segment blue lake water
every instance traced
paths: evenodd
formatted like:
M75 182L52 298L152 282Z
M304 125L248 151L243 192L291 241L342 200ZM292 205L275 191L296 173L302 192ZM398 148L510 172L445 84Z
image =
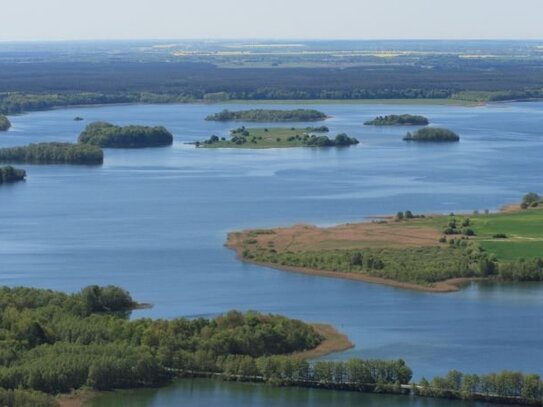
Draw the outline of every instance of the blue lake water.
M173 147L137 150L105 150L105 165L97 167L25 165L28 181L0 188L0 284L32 286L74 291L88 284L115 284L127 288L138 301L154 303L153 309L134 312L134 317L212 316L234 308L273 312L310 321L333 323L356 343L356 348L329 358L405 358L417 377L439 375L450 369L479 372L513 369L543 374L543 284L496 285L475 283L463 291L447 294L420 293L371 284L284 272L238 262L233 252L223 247L227 232L250 227L270 227L304 222L325 225L362 220L368 216L409 209L415 212L442 212L496 209L506 202L516 202L526 191L542 191L543 102L492 105L473 108L437 106L348 105L311 105L333 117L325 122L333 135L342 131L361 140L358 146L342 149L272 149L268 150L198 149L185 143L227 133L229 129L246 123L205 122L205 116L225 108L235 109L254 108L258 105L141 105L62 109L10 117L14 128L0 137L0 147L44 141L73 141L90 121L103 120L119 124L164 125L176 135ZM461 134L461 143L423 145L401 141L407 129L398 127L377 128L362 125L365 120L388 113L424 114L435 125L450 128ZM72 121L75 116L86 118L83 122ZM301 106L274 105L275 109ZM162 406L150 400L145 406Z

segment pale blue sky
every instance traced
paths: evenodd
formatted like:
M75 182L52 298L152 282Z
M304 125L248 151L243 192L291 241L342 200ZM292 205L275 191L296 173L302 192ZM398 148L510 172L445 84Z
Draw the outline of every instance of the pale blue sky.
M88 39L201 38L242 38L403 39L543 39L543 0L318 0L12 0L4 0L0 8L0 40L69 40Z

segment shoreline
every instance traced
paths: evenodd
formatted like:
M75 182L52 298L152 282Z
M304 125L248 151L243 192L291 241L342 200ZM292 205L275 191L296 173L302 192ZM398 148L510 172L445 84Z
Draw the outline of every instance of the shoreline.
M302 360L315 359L335 353L342 352L355 347L355 344L350 341L348 337L331 324L321 323L309 323L324 339L318 346L313 349L292 353L284 356ZM60 407L84 407L88 401L101 395L117 391L116 390L104 391L99 391L83 388L68 394L59 395L57 399Z
M389 286L395 288L405 289L415 291L433 293L447 293L456 292L473 282L489 281L489 278L471 277L466 277L454 278L438 282L433 285L428 286L382 278L360 273L346 272L338 272L326 270L322 270L291 266L279 265L273 263L259 262L246 259L242 256L241 249L230 243L230 236L225 246L230 249L235 251L238 259L244 263L271 268L276 270L316 276L334 278L368 283Z
M243 247L236 243L240 243L233 237L237 232L229 232L224 246L236 252L236 256L241 262L249 264L256 265L282 271L324 277L341 279L388 286L390 287L414 291L432 293L450 293L459 291L471 283L477 282L492 281L487 277L461 277L453 278L437 282L430 285L422 285L414 283L405 282L372 276L367 274L351 272L342 272L284 265L280 265L273 263L255 261L245 258L242 254ZM500 206L495 213L508 213L520 211L522 210L519 203L511 203ZM369 220L374 219L389 220L395 217L392 215L376 215L365 218ZM436 216L446 216L437 214L424 214L429 217ZM345 225L349 224L337 224L335 227ZM362 221L360 223L370 223Z

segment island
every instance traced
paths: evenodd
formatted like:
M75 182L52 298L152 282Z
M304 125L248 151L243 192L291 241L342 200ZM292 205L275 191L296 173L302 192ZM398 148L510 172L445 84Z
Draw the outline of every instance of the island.
M218 113L206 117L206 121L236 121L259 122L304 122L325 120L327 118L326 114L317 110L311 109L277 110L273 109L256 109L240 111L231 111L226 109Z
M11 127L11 123L8 118L4 115L0 114L0 131L6 131Z
M79 116L77 116L72 120L77 121L82 121L85 119Z
M26 171L21 169L17 169L11 166L0 167L0 185L5 184L12 183L20 181L24 181L26 177Z
M89 165L99 165L103 163L103 152L100 147L92 145L77 144L53 142L43 143L31 144L27 146L3 148L0 148L0 163L11 163L46 164L66 164Z
M493 214L433 215L415 215L410 211L401 211L395 216L368 222L324 228L306 225L268 229L257 229L233 232L228 235L227 246L235 250L241 260L289 271L372 282L404 288L436 292L456 291L466 282L474 280L515 281L543 281L543 208L535 206L522 210L519 204L515 209Z
M429 124L429 120L424 116L407 114L400 115L393 115L379 116L372 120L364 122L365 125L384 126L404 126L408 125L415 126L424 126Z
M308 128L249 128L241 127L231 131L231 139L221 138L213 134L208 140L194 143L197 147L210 148L247 148L254 149L277 148L306 147L345 147L358 144L360 142L355 138L350 137L343 133L339 134L332 138L323 135L319 136L308 132ZM318 130L323 132L326 130Z
M425 142L457 142L461 139L456 133L450 130L442 128L429 127L420 129L413 133L408 132L406 136L402 139L406 141Z
M135 148L160 147L172 145L173 141L173 135L165 128L161 126L153 127L132 125L123 127L114 125L106 122L93 122L86 127L79 137L78 142L82 144L86 144L99 146L103 148Z

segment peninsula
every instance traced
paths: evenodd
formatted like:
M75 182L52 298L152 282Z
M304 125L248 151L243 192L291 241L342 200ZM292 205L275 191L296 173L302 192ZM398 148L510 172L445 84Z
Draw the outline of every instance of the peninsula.
M456 133L450 130L441 128L428 127L420 129L413 133L408 132L403 140L407 141L424 142L457 142L461 139Z
M46 164L67 164L90 165L98 165L103 163L103 152L101 148L97 146L91 145L51 142L47 143L43 143L31 144L27 146L3 148L0 148L0 163L11 163Z
M153 127L132 125L123 127L114 125L106 122L95 122L88 125L78 138L79 143L99 146L103 148L134 148L157 147L170 146L173 142L173 135L165 128L161 126Z
M253 110L236 111L224 110L218 113L206 117L206 121L236 121L259 122L304 122L325 120L327 118L326 114L317 110L311 109L277 110L275 109L251 109Z
M249 128L241 127L231 131L231 136L228 140L224 137L212 136L207 140L195 143L197 147L210 148L245 148L254 149L277 148L302 147L345 147L358 144L360 142L355 138L350 137L343 133L336 135L334 139L324 135L317 135L312 133L325 132L323 128L308 128Z
M379 116L372 120L364 122L365 125L382 126L424 126L429 124L429 120L424 116L407 114L400 115L395 115Z
M329 228L321 228L309 225L248 230L228 234L227 246L235 250L242 260L284 270L385 284L405 288L437 292L455 291L466 281L477 279L501 281L543 281L543 209L531 201L521 206L531 208L523 210L516 204L515 210L493 214L451 215L413 215L410 211L400 212L394 217L372 222L341 225Z

